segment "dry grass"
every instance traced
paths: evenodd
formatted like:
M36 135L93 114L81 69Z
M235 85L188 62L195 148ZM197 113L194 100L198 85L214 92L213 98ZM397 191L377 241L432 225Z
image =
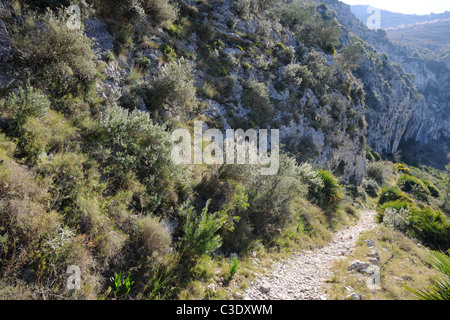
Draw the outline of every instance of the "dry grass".
M348 296L350 290L361 294L364 300L410 300L415 299L414 295L403 287L404 284L415 289L419 289L425 287L431 281L438 278L439 274L426 263L428 256L428 251L401 233L385 227L380 225L380 227L362 234L357 243L357 247L354 254L346 259L335 262L334 267L334 273L327 286L326 290L332 299L343 300ZM368 261L366 255L375 248L380 257L381 275L381 290L373 290L369 289L366 283L368 277L356 272L348 272L347 269L350 263L355 259L363 261ZM375 247L369 248L363 240L369 240L373 242Z

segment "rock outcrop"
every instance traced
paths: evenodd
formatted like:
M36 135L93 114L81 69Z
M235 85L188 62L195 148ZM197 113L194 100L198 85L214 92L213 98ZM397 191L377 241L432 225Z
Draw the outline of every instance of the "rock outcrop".
M430 58L420 56L410 48L391 41L384 30L373 31L367 28L364 23L357 19L353 14L349 6L337 0L326 0L322 2L338 12L337 18L342 25L376 49L381 54L385 53L391 61L400 65L405 72L414 76L402 74L402 78L410 78L413 85L423 97L420 101L416 101L414 89L408 85L413 91L409 95L402 89L403 85L390 80L390 85L394 83L392 97L396 97L389 103L395 104L396 112L403 113L398 117L382 116L378 113L381 118L375 117L374 121L369 121L368 139L374 149L380 152L384 151L395 152L398 147L398 134L401 134L401 140L412 140L425 145L437 140L450 138L450 59L450 55L442 61L435 61ZM387 126L388 131L399 133L393 135L386 131L391 137L386 140L391 142L386 144L379 141L379 131L376 126ZM368 102L369 109L369 117L375 114L374 108ZM408 104L410 108L404 109Z
M329 8L336 11L338 21L345 27L344 31L352 34L366 42L366 54L355 75L364 83L366 96L368 131L367 139L370 146L380 153L387 154L396 152L402 139L411 127L414 115L420 107L420 98L416 88L403 66L392 62L397 62L391 55L382 54L386 52L380 45L381 39L387 39L384 31L380 30L376 32L370 29L362 22L355 17L348 5L336 0L319 1L324 2Z

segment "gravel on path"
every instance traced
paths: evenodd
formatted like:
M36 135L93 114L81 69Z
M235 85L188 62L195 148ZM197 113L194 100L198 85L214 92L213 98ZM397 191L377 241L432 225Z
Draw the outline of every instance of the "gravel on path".
M328 300L329 298L322 289L326 280L332 276L332 265L335 260L342 259L352 254L355 248L356 242L362 232L368 231L376 227L375 216L377 212L371 211L364 211L360 213L360 219L356 225L343 229L335 233L332 240L323 247L317 250L300 252L296 254L288 260L275 263L268 274L259 277L250 285L244 295L244 300Z

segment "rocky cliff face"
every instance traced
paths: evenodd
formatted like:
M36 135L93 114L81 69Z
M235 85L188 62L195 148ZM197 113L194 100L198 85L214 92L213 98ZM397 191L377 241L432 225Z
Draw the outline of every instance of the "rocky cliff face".
M338 12L337 19L353 33L375 48L378 52L387 54L390 60L401 65L405 72L413 75L412 83L423 97L411 113L410 109L398 120L389 122L402 132L402 140L413 140L423 144L428 144L441 139L448 139L450 135L450 122L449 118L450 104L449 96L450 92L450 56L443 61L434 61L420 56L409 48L391 42L383 30L373 31L369 29L353 15L348 5L336 0L327 0L327 5ZM374 140L370 138L373 132L373 123L369 127L369 140ZM396 103L404 104L408 101L395 99ZM391 151L394 152L398 146L397 139ZM381 151L375 143L374 147Z
M363 58L359 67L353 74L343 70L334 56L313 45L307 45L278 21L250 11L244 14L236 12L235 1L209 1L209 3L187 0L182 8L190 17L191 25L188 32L181 37L175 28L155 28L148 16L141 16L132 23L134 48L116 59L101 61L108 52L114 50L117 41L107 21L95 14L84 18L85 33L94 41L94 47L104 78L96 83L99 95L109 101L127 108L137 108L151 112L147 97L139 93L169 59L184 57L192 68L195 79L200 109L188 116L190 120L197 118L206 119L209 126L223 129L232 128L279 128L281 140L293 154L298 154L299 161L309 161L318 166L329 169L340 175L345 181L360 182L365 174L364 145L366 141L378 152L395 153L403 136L427 131L414 129L420 121L412 115L417 106L417 94L413 84L401 67L392 63L386 55L381 55L371 46L363 43ZM340 45L347 45L354 34L370 43L383 36L368 29L352 14L348 6L334 0L327 0L326 4L338 13L337 18L343 26L341 32ZM132 86L128 83L139 59L148 62L149 71ZM8 35L0 19L0 39L4 60L8 59L7 51ZM267 102L267 106L251 104L257 99ZM9 11L0 7L1 18ZM362 88L366 91L366 103L362 98ZM430 82L431 78L426 75L421 81Z
M203 109L199 112L207 119L207 125L225 129L271 128L280 129L281 143L286 144L291 152L296 153L301 161L309 161L320 167L329 169L339 174L344 181L360 182L365 173L364 137L366 133L363 102L357 98L353 99L339 90L338 86L327 82L326 76L320 76L319 73L326 73L337 82L346 82L356 90L360 85L358 81L341 70L334 57L315 47L306 47L289 31L276 22L250 12L243 18L237 14L232 1L210 1L208 6L188 0L186 6L195 12L196 24L202 28L181 39L167 30L151 28L144 17L140 22L140 36L151 40L153 47L137 46L125 59L110 62L105 66L106 80L99 85L99 92L106 97L116 97L118 104L127 99L128 91L125 81L130 72L133 60L144 57L150 60L155 70L163 64L164 53L160 46L167 43L176 53L189 52L191 56L190 63L193 68L198 89L197 96ZM261 122L262 110L255 110L245 102L244 96L248 93L249 83L257 83L270 100L271 121ZM85 22L87 35L93 39L104 39L95 46L99 58L108 50L112 50L111 37L104 23L97 18L90 18ZM302 65L308 66L314 79L310 84L300 89L292 70ZM145 99L134 99L135 106L146 111ZM209 94L202 91L205 86L217 92ZM324 86L323 91L317 90L318 86Z
M386 38L384 31L376 32L371 30L353 15L349 6L337 0L325 0L324 3L331 9L336 11L338 21L345 27L346 31L360 38L366 42L366 52L365 57L359 68L355 73L363 82L366 96L368 131L368 144L380 153L395 153L402 139L410 129L416 111L419 107L419 98L414 84L401 65L395 64L394 58L390 55L382 54L386 52L379 44Z

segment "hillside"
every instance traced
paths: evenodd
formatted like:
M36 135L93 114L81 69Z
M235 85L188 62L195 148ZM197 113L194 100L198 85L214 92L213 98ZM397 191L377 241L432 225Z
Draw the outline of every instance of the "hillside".
M432 57L437 60L440 60L446 57L450 52L450 19L445 19L403 27L399 27L386 30L388 37L392 40L400 43L404 45L408 45L418 51L423 55L426 55Z
M325 249L337 231L357 225L360 214L374 216L369 208L378 209L381 223L386 212L399 213L409 222L396 239L438 250L448 250L450 237L449 206L449 172L424 167L416 168L386 161L402 151L400 147L409 137L425 143L450 137L446 113L448 93L438 86L449 78L439 62L409 56L411 52L390 42L385 33L368 30L340 1L329 0L324 4L306 0L124 0L32 1L10 0L0 3L0 299L36 299L175 300L242 299L251 282L269 269L276 259L286 259L293 251ZM433 272L426 272L416 288L431 280ZM347 231L354 237L363 230L357 227ZM421 259L420 270L429 269Z
M435 54L429 54L429 50L418 50L413 48L414 43L406 43L393 42L384 30L373 31L368 29L365 24L356 18L351 11L349 6L338 1L330 0L324 2L338 12L338 20L352 32L371 45L379 52L386 54L392 62L399 64L409 74L414 85L423 97L408 120L409 122L399 145L405 160L409 160L411 164L425 163L442 169L449 160L448 152L450 148L449 142L450 134L450 125L448 117L450 107L447 87L449 71L449 57L437 59ZM381 152L376 146L372 146ZM426 38L433 38L431 35Z
M439 14L434 13L427 15L415 15L399 13L392 12L385 10L380 9L381 17L381 28L384 29L397 28L397 27L414 25L437 20L450 19L450 12L438 13ZM350 7L352 12L356 17L362 21L366 21L373 14L367 12L369 7L368 5L351 5Z

